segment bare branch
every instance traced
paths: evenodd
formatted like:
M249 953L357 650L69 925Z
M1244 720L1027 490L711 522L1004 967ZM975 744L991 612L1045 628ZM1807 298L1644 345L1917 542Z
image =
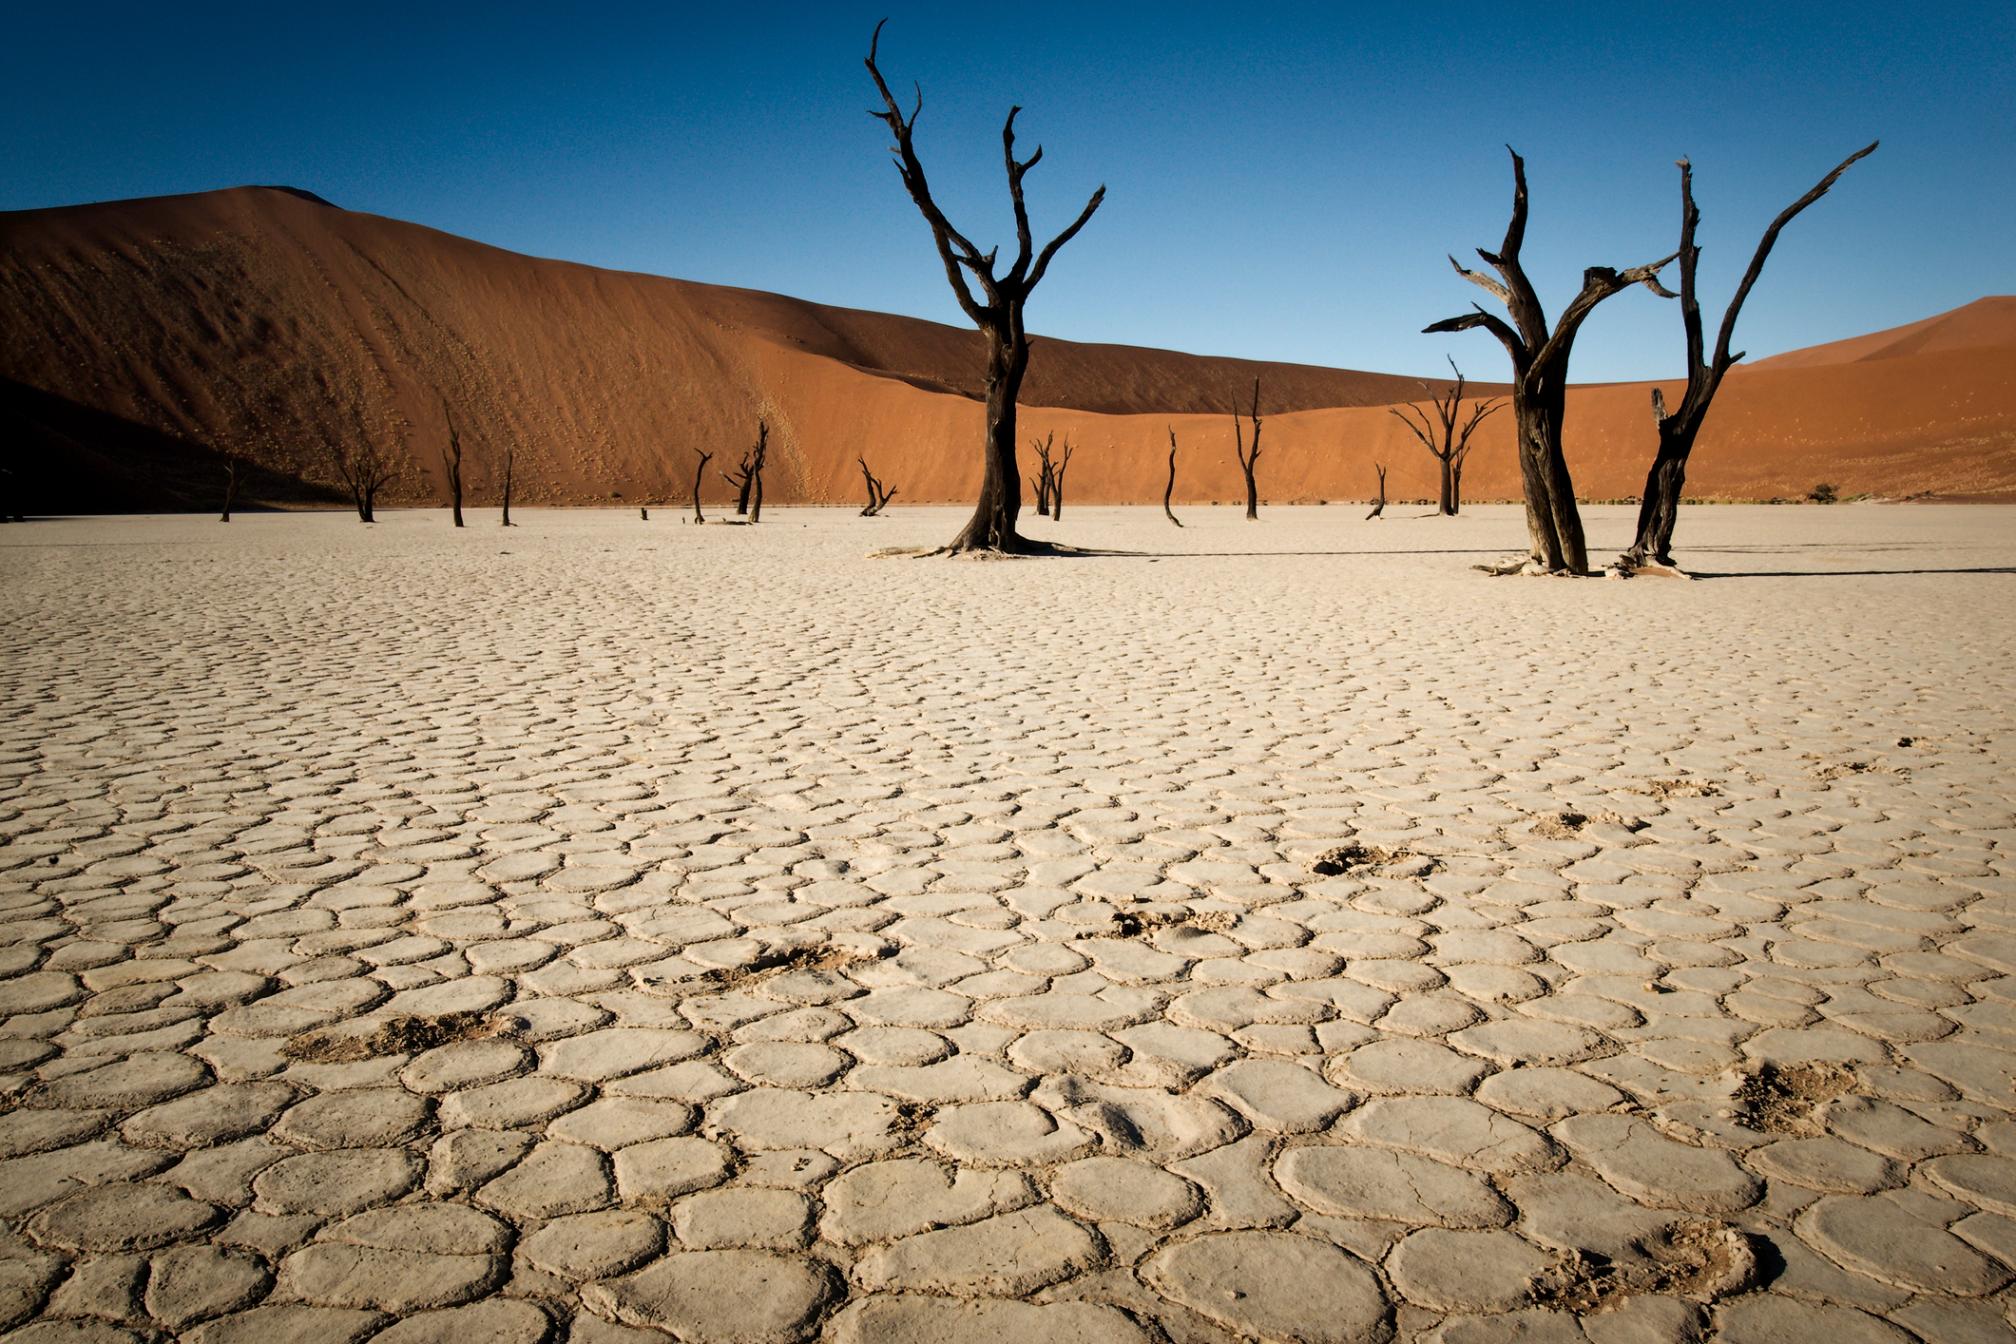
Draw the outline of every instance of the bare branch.
M1877 149L1881 141L1873 141L1841 162L1806 193L1780 213L1766 230L1726 313L1718 335L1715 360L1717 369L1725 370L1742 355L1730 356L1728 352L1738 316L1782 230L1790 221L1828 192L1848 168Z

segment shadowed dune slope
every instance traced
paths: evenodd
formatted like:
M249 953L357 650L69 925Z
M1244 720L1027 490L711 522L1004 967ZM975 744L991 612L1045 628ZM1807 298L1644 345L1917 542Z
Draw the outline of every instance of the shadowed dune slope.
M243 188L204 194L0 214L0 415L18 488L36 511L214 507L227 451L252 461L242 501L305 505L337 499L329 447L369 439L389 445L403 470L384 497L393 504L439 501L448 410L461 428L470 503L490 502L506 445L516 447L516 498L531 505L684 499L698 448L715 452L705 498L728 494L713 469L733 462L764 415L773 427L767 498L776 503L854 501L862 454L906 503L968 499L978 486L980 343L974 333L914 319L823 306L780 296L524 257L423 227L337 208L291 188ZM1901 329L1765 360L1727 383L1696 453L1690 493L1725 498L1795 497L1823 478L1847 493L2016 494L2016 300L1998 297ZM1384 408L1424 394L1416 378L1038 339L1025 389L1024 434L1073 438L1068 501L1159 501L1170 427L1180 436L1178 500L1232 500L1239 489L1226 410L1261 375L1266 422L1262 496L1280 501L1358 498L1371 489L1373 460L1390 462L1396 498L1431 494L1434 466ZM1653 444L1646 385L1607 385L1572 393L1567 443L1581 493L1598 499L1636 495ZM1517 493L1508 415L1489 420L1465 479L1466 496L1485 500ZM1489 376L1503 368L1496 346L1482 339L1455 347L1469 369ZM1413 331L1417 315L1392 315L1395 330Z

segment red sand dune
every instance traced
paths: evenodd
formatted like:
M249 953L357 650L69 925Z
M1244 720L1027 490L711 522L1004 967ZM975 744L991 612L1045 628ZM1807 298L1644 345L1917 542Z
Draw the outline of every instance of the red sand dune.
M237 452L258 464L240 500L294 505L335 499L328 445L370 436L393 445L405 468L387 503L439 502L447 406L461 426L470 503L489 503L504 444L516 444L516 498L531 505L684 499L697 446L729 462L751 441L759 414L772 423L771 502L849 503L859 495L859 453L909 502L969 500L978 486L980 344L974 332L759 293L524 257L408 223L342 210L286 188L244 189L0 215L0 413L31 510L212 508L222 491L218 452ZM1908 327L1760 361L1726 384L1695 453L1689 493L1711 498L1797 497L1823 479L1847 494L2016 494L2016 299L1992 298ZM1083 503L1160 500L1170 425L1180 437L1179 500L1232 500L1240 492L1226 409L1259 373L1266 419L1261 493L1279 503L1363 497L1381 460L1396 498L1431 495L1434 465L1383 407L1423 394L1415 378L1038 339L1024 392L1023 434L1073 438L1068 498ZM1647 384L1580 387L1572 392L1566 441L1579 489L1588 498L1636 496L1653 443ZM1470 499L1516 495L1508 415L1488 421L1465 478ZM1477 368L1500 363L1481 340ZM728 490L710 471L709 501Z

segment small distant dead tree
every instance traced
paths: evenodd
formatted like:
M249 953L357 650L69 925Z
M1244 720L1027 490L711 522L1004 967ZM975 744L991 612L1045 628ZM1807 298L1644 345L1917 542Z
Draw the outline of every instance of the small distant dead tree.
M1074 451L1074 448L1067 435L1059 450L1059 457L1051 475L1051 500L1053 520L1061 520L1064 495L1064 486L1065 474Z
M1170 446L1167 482L1165 486L1164 507L1165 515L1171 523L1179 527L1184 526L1173 512L1172 504L1178 446L1177 438L1172 426L1168 426Z
M1482 327L1502 342L1511 360L1516 439L1529 531L1530 568L1549 573L1587 573L1586 543L1572 481L1561 446L1570 354L1581 325L1602 301L1640 283L1663 297L1675 297L1659 283L1658 274L1675 256L1620 271L1605 267L1587 268L1581 289L1550 330L1541 301L1519 260L1528 217L1528 193L1523 159L1508 147L1516 179L1512 215L1498 253L1477 249L1479 256L1499 272L1500 280L1466 269L1452 255L1448 260L1460 276L1484 289L1505 304L1511 323L1474 305L1472 312L1430 324L1425 333L1456 332Z
M1378 496L1371 510L1366 516L1366 520L1379 519L1382 515L1387 503L1386 490L1387 467L1383 464L1374 463L1377 476Z
M863 474L867 497L867 501L859 516L872 517L880 514L897 491L888 488L879 478L875 477L865 461L865 456L856 457Z
M462 464L463 452L458 430L451 415L444 406L444 418L446 422L448 438L443 451L443 460L450 497L453 526L460 528L464 526L462 507L463 497Z
M515 444L507 443L502 471L502 512L501 525L507 527L512 526L510 515L515 457Z
M220 521L226 523L230 522L238 485L239 469L239 459L234 455L227 453L224 460L225 470L225 486Z
M640 506L640 521L649 521L649 517L648 506Z
M1235 431L1235 454L1238 458L1244 477L1246 492L1246 520L1257 520L1257 489L1255 469L1260 452L1262 421L1258 410L1260 381L1257 376L1254 381L1251 410L1252 437L1250 451L1244 441L1235 398L1233 416Z
M1051 505L1054 488L1054 467L1052 456L1054 431L1041 440L1032 439L1032 447L1039 459L1040 467L1035 486L1038 515L1048 517L1051 513Z
M1015 527L1021 504L1018 463L1017 411L1020 388L1027 369L1030 344L1024 322L1025 305L1058 251L1082 229L1103 201L1105 186L1095 191L1073 222L1039 250L1035 247L1023 189L1024 176L1043 158L1040 146L1026 161L1015 157L1014 124L1021 108L1012 106L1002 129L1004 159L1017 236L1017 255L1005 274L996 273L997 247L984 254L950 222L933 197L913 142L915 120L921 110L921 88L909 113L905 114L876 64L881 24L877 24L866 63L885 107L870 114L885 124L896 139L892 148L903 185L929 226L949 283L962 310L983 334L987 343L984 471L979 500L971 520L943 550L1027 553L1048 549L1021 537ZM969 275L982 291L977 298L968 282Z
M1451 357L1449 363L1456 376L1454 385L1445 396L1430 395L1430 404L1434 409L1433 419L1416 404L1389 408L1389 413L1400 419L1440 464L1439 512L1446 516L1456 515L1460 507L1460 480L1463 464L1472 448L1472 434L1483 420L1504 405L1503 399L1474 401L1469 416L1458 425L1465 378Z
M713 454L694 449L697 459L692 491L692 499L695 524L702 524L706 521L703 514L700 494L705 468Z
M332 464L339 478L351 495L361 521L368 524L375 522L375 495L398 474L390 460L374 440L365 437L354 450L338 440L331 442L329 451Z
M1738 317L1784 226L1827 192L1849 167L1878 148L1877 141L1849 156L1775 218L1763 234L1739 286L1722 319L1713 356L1707 356L1695 277L1700 251L1694 240L1700 216L1691 192L1691 163L1680 159L1682 210L1679 257L1681 309L1686 342L1688 382L1678 407L1668 413L1661 388L1651 392L1658 444L1642 497L1634 544L1618 558L1618 568L1628 571L1649 563L1672 565L1671 545L1687 462L1702 423L1725 374L1745 353L1729 351Z
M768 429L766 420L759 418L759 438L749 458L748 477L751 487L749 515L749 523L754 524L760 522L763 494L762 474L767 460Z

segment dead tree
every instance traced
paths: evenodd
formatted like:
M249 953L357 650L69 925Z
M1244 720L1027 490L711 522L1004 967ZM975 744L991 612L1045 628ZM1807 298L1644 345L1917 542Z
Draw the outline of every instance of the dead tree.
M501 525L507 527L512 526L510 514L515 456L515 444L506 443L502 480L502 512Z
M224 495L220 521L226 523L230 522L238 484L239 462L236 456L227 454L225 458L225 469L226 473Z
M444 408L448 439L443 451L443 460L450 496L453 526L460 528L464 526L462 507L463 498L462 461L463 454L459 433L451 414Z
M1173 512L1172 503L1178 445L1173 426L1168 426L1170 446L1167 482L1165 486L1164 507L1165 515L1171 523L1181 528L1183 525Z
M871 517L879 515L897 492L888 488L879 478L875 477L865 462L865 457L856 457L862 471L867 495L867 502L859 516Z
M1246 520L1257 520L1257 489L1255 469L1259 455L1262 424L1258 410L1260 379L1255 377L1251 411L1252 437L1250 452L1243 439L1235 397L1233 416L1235 431L1235 454L1238 458L1244 477L1246 492Z
M720 470L717 474L737 491L736 510L737 516L747 516L753 482L752 454L745 452L736 471Z
M1039 459L1040 467L1035 486L1038 515L1048 517L1051 513L1051 502L1054 485L1054 467L1052 457L1053 432L1041 440L1032 439L1032 447Z
M1386 506L1386 485L1387 467L1383 464L1374 463L1378 486L1378 495L1373 507L1366 517L1367 521L1380 518Z
M749 523L754 524L759 523L763 497L762 475L767 459L767 446L768 432L767 421L759 417L759 438L750 455L747 474L750 490Z
M1027 553L1047 549L1022 538L1015 529L1021 503L1016 426L1019 392L1027 367L1030 343L1023 319L1026 303L1058 251L1080 231L1103 201L1105 186L1096 190L1073 222L1039 251L1035 248L1023 190L1023 178L1043 157L1040 146L1026 161L1015 157L1014 124L1021 108L1011 107L1002 131L1004 159L1017 236L1017 255L1005 274L996 274L997 247L984 253L951 223L934 199L914 147L914 125L921 108L921 89L907 116L879 70L876 58L882 24L877 25L866 63L885 107L870 114L885 124L896 138L892 148L903 185L930 227L941 263L960 307L986 338L984 473L979 499L971 520L943 550ZM977 298L967 277L982 291Z
M1506 235L1496 254L1479 248L1477 254L1499 272L1500 280L1466 269L1451 256L1450 262L1460 276L1486 290L1504 304L1512 320L1508 322L1473 305L1472 312L1430 324L1425 333L1455 332L1482 327L1499 339L1511 358L1516 440L1529 532L1530 568L1549 573L1587 573L1586 544L1571 478L1561 446L1570 354L1581 325L1602 301L1640 283L1664 297L1675 297L1659 283L1658 273L1674 256L1620 271L1605 267L1587 268L1581 289L1550 330L1541 302L1519 259L1529 211L1523 158L1509 149L1516 181L1512 212Z
M692 495L695 524L704 524L705 520L702 510L700 492L706 466L713 454L694 449L697 459Z
M349 492L361 521L368 524L375 522L375 495L398 474L389 459L373 440L365 437L354 451L339 440L332 442L329 449L332 464L339 478Z
M1073 446L1067 436L1061 446L1057 463L1051 473L1051 501L1053 521L1060 521L1062 512L1065 474L1074 451Z
M1389 408L1389 413L1400 419L1438 462L1440 467L1439 512L1445 516L1456 516L1460 507L1460 478L1464 462L1472 448L1472 434L1482 421L1504 405L1503 399L1474 402L1469 417L1458 424L1465 379L1451 358L1449 362L1457 380L1446 396L1429 396L1434 411L1433 421L1417 404Z
M1702 423L1725 374L1745 353L1729 351L1740 312L1784 226L1827 192L1851 165L1876 150L1877 141L1849 156L1775 218L1763 234L1739 286L1722 319L1712 359L1706 353L1695 279L1700 251L1694 240L1700 215L1691 193L1691 163L1679 160L1682 206L1679 259L1681 309L1685 334L1688 381L1678 407L1668 413L1661 388L1653 388L1652 397L1658 444L1642 497L1634 542L1619 558L1618 567L1627 571L1649 563L1672 565L1671 544L1688 459Z

